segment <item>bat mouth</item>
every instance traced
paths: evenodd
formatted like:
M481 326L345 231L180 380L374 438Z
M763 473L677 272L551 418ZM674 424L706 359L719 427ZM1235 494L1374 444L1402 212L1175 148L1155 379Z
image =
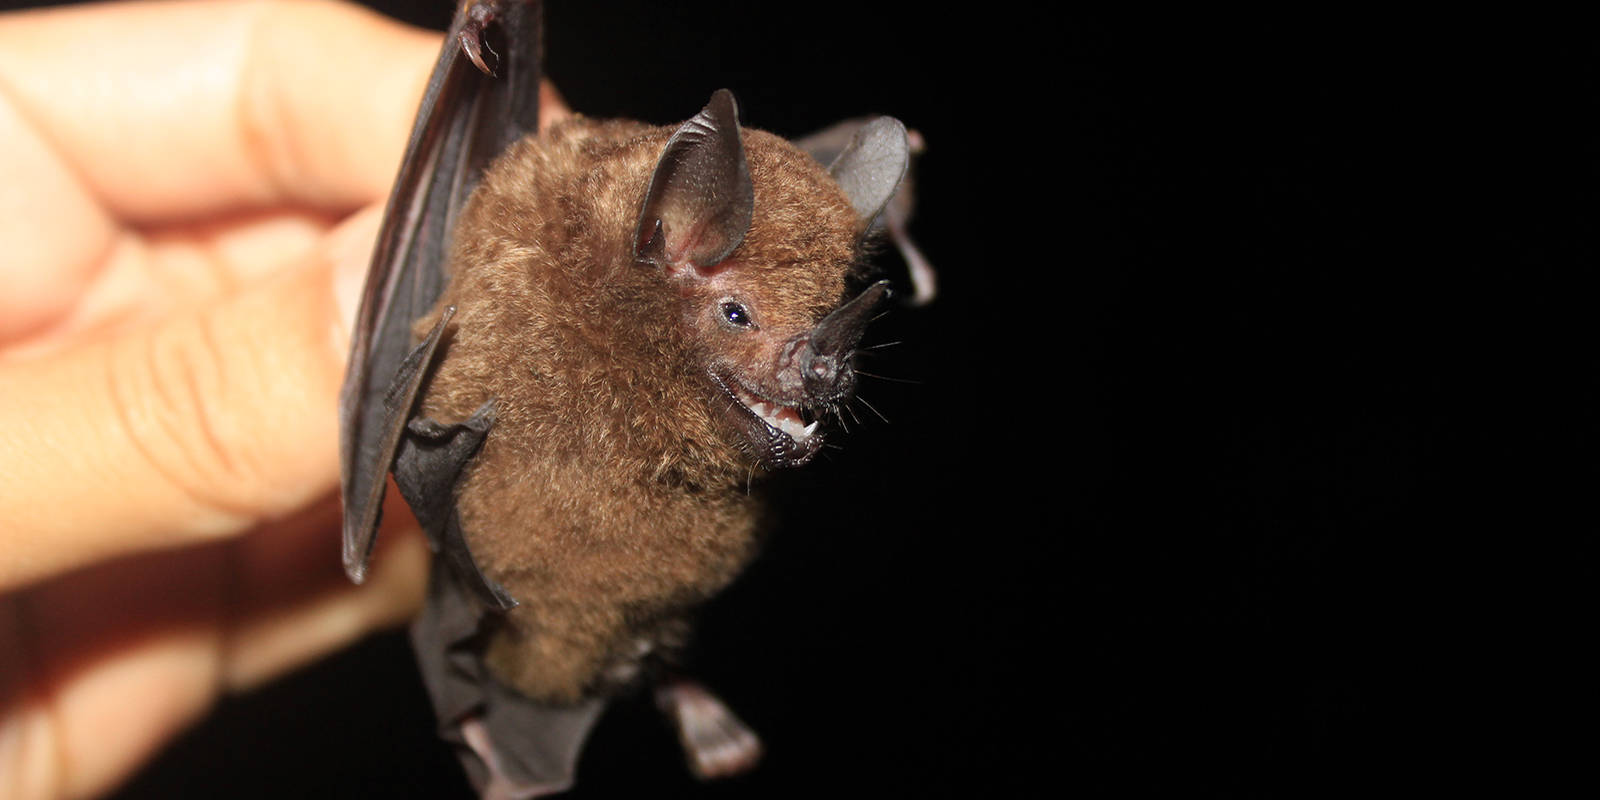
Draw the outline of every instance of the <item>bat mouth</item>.
M811 410L801 406L786 405L764 397L731 376L711 373L712 380L732 402L727 404L725 414L741 433L746 450L765 466L774 467L799 466L809 460L820 448L824 435L819 431L820 421L813 419Z

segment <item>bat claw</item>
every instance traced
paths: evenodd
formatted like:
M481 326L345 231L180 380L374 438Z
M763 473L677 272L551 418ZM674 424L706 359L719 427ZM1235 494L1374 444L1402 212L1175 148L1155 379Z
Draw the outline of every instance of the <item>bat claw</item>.
M457 38L463 52L480 71L491 76L495 76L495 68L487 64L483 56L485 49L498 65L498 56L488 45L484 38L486 27L499 15L501 3L494 0L475 0L466 10L466 20L457 34Z
M469 26L463 29L458 36L458 40L464 53L468 58L480 71L491 76L495 74L494 69L487 64L483 57L483 51L487 51L492 58L496 55L480 37L481 30Z

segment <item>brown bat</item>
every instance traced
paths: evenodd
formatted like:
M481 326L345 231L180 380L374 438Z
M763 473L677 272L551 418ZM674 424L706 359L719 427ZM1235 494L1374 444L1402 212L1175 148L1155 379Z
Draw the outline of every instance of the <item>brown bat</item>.
M428 603L412 637L442 727L484 797L529 797L567 788L584 738L610 695L647 677L661 705L674 719L696 775L712 777L741 771L759 759L760 741L712 695L675 671L693 610L733 578L753 554L758 507L746 487L762 471L808 462L822 444L821 418L836 412L855 387L851 355L887 282L865 283L862 238L901 182L909 156L906 129L890 117L859 124L830 168L778 136L739 127L732 93L719 90L702 112L676 128L574 118L536 137L539 19L535 3L463 3L434 73L389 207L362 305L341 405L347 570L357 582L363 577L389 471L436 550Z

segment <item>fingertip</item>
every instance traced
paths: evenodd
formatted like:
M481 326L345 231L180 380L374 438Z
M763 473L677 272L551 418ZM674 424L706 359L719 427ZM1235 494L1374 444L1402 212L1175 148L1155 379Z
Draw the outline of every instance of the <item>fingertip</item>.
M297 204L342 214L382 196L389 188L438 47L439 34L403 25L352 3L305 0L290 2L210 2L96 4L0 17L0 75L8 98L82 180L84 190L117 217L149 223L193 218L218 211Z
M256 27L247 64L241 116L246 132L255 132L273 180L291 198L326 208L353 209L383 196L391 186L440 43L440 33L414 28L350 3L311 1L275 5Z

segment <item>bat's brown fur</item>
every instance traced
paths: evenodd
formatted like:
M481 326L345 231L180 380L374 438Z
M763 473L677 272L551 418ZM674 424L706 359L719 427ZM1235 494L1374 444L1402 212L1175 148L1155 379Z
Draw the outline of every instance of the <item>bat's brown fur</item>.
M489 646L488 662L501 679L539 701L570 702L630 677L645 646L673 648L684 638L686 612L729 582L752 555L757 509L745 489L755 468L720 409L731 401L706 378L713 360L759 381L775 343L810 327L842 301L856 256L857 217L842 191L813 160L777 137L748 129L743 134L755 195L752 223L742 245L717 267L760 301L762 335L739 338L706 323L706 293L658 268L634 263L632 237L652 169L673 129L578 119L508 149L472 196L457 232L451 284L439 303L459 308L421 412L444 423L463 420L489 399L496 401L495 425L460 489L458 509L469 544L483 569L521 601ZM417 324L425 332L438 317L431 315Z

